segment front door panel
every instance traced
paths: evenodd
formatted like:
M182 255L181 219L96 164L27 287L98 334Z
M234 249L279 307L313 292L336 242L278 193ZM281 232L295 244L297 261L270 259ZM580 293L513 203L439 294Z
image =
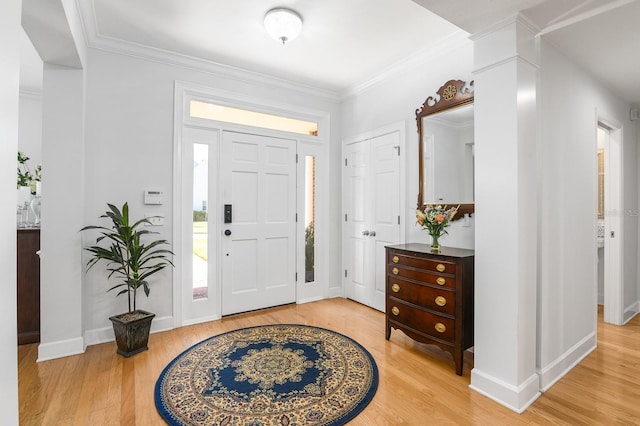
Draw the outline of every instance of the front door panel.
M225 315L295 302L295 281L296 149L296 142L291 140L224 131L221 161L221 189L223 204L232 204L232 222L222 225L222 314Z

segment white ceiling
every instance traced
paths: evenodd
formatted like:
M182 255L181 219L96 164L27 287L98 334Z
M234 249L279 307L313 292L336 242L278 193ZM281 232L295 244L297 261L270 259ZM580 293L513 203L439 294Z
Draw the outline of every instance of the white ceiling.
M592 75L620 97L630 103L640 103L640 1L635 1L626 5L580 21L573 24L550 32L544 36L576 63L589 70Z
M409 0L170 0L93 0L97 41L107 38L110 42L124 41L275 76L338 92L372 78L383 70L411 56L430 49L460 31L457 27ZM263 20L267 11L280 6L292 8L302 16L303 26L300 36L284 46L269 37L264 29Z
M412 0L471 33L481 31L519 11L541 30L542 36L554 45L569 58L586 70L618 96L631 103L640 103L640 0L445 0Z
M567 56L587 70L620 97L632 103L640 103L640 0L321 0L101 0L78 0L89 45L123 51L144 51L171 55L187 60L205 61L273 76L342 94L413 58L419 58L451 41L482 30L520 11L541 29L541 34ZM297 39L284 46L269 38L263 27L263 15L273 7L291 7L303 16L303 31ZM25 4L34 3L33 11L42 10L39 4L50 0L25 0ZM34 26L48 19L40 13L40 19L31 18Z

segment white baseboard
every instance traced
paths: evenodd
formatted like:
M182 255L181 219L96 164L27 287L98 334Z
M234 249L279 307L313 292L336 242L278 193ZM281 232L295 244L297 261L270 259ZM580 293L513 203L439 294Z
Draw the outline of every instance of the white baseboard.
M214 316L195 318L197 319L188 320L183 322L182 326L188 326L202 323L207 322L219 320L222 318L218 315L214 315Z
M111 327L98 328L100 329L87 330L85 333L85 341L87 346L109 342L114 341L115 340L113 328ZM154 318L152 322L150 333L166 331L174 328L173 325L173 316L165 316L167 317Z
M636 301L636 302L626 308L623 314L623 324L625 324L628 322L639 313L640 313L640 301Z
M565 375L589 354L596 349L596 334L594 331L565 352L555 360L539 370L538 373L540 381L539 387L544 393Z
M298 300L296 303L297 304L303 304L317 301L324 300L325 298L321 296L313 296L315 297L310 297Z
M164 317L157 317L153 320L150 333L154 333L159 332L170 330L175 328L174 325L174 320L173 316L166 316Z
M541 394L538 389L538 374L532 374L528 379L518 386L513 385L479 371L478 368L473 368L471 372L471 384L468 386L473 390L518 413L524 412Z
M345 297L342 290L342 287L332 287L328 289L326 298L324 299L329 299L339 297Z
M113 329L112 327L106 327L98 329L88 330L85 333L85 339L87 346L89 346L109 342L115 340Z
M40 362L55 359L73 355L81 354L85 352L86 346L84 339L81 337L69 339L54 342L40 343L38 347L38 355L37 362Z

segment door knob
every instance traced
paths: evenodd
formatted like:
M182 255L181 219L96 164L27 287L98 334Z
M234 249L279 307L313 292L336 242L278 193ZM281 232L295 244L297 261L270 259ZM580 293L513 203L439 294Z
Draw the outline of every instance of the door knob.
M232 234L231 230L227 229L224 232L225 236L230 236Z
M371 237L375 237L376 236L376 232L375 231L371 231L370 234Z
M366 230L362 232L362 235L365 236L369 236L370 234L371 233L367 230Z

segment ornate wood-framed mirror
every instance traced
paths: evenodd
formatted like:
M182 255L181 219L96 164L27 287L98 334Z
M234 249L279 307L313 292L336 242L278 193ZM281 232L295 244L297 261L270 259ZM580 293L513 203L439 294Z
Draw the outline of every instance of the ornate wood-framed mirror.
M419 137L419 171L418 208L430 204L439 204L452 206L461 205L454 220L460 219L466 214L474 213L473 157L474 153L473 120L473 104L474 100L473 81L468 84L460 80L449 80L437 91L435 97L429 96L416 112L416 119Z

